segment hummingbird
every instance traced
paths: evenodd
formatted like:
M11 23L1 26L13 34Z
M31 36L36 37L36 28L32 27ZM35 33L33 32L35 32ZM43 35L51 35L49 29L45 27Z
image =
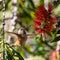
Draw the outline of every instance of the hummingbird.
M18 30L18 33L11 32L7 32L9 36L10 34L11 38L12 38L16 40L15 43L12 44L12 46L25 46L25 44L27 40L28 36L31 36L32 38L33 34L27 34L26 30L22 28ZM11 40L12 40L13 39L11 39Z
M18 33L11 32L7 32L9 36L10 34L11 38L15 39L17 41L11 45L14 46L24 46L27 39L27 35L25 29L21 29L23 28L19 29Z

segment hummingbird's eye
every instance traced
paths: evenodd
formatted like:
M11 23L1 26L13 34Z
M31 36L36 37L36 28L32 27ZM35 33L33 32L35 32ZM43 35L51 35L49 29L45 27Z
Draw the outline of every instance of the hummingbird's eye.
M21 30L23 30L22 28Z

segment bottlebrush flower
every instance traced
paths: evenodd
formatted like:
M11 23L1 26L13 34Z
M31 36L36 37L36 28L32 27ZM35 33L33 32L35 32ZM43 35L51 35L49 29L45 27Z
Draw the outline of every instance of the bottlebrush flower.
M53 28L53 26L57 21L57 20L54 14L52 13L53 7L50 3L48 6L48 11L46 10L44 6L39 6L36 10L35 15L34 26L35 30L37 33L41 33L46 31L50 32Z
M41 33L43 30L40 28L35 28L37 34Z
M47 16L44 16L48 13L47 12L45 8L43 7L45 6L39 6L36 12L35 13L36 19L42 20L45 19L43 18Z
M52 10L54 9L53 4L48 4L49 8L48 6L48 11L51 13Z
M57 20L54 14L52 13L50 16L50 23L54 24L55 22L56 24Z
M53 29L52 24L49 24L45 26L45 30L47 31L51 31L52 27Z

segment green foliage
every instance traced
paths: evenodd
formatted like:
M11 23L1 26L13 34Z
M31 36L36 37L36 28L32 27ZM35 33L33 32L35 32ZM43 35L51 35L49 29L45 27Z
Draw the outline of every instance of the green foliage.
M5 6L6 10L11 10L11 8L10 8L12 5L12 1L10 0L5 0Z
M56 42L60 40L60 36L56 37L55 38L52 42Z
M32 0L28 0L22 1L23 0L18 0L18 5L16 6L20 7L18 9L17 15L19 19L20 23L19 24L25 28L26 28L27 25L32 26L32 21L34 18L34 12L35 8L34 4ZM29 27L29 29L30 29L30 28Z
M53 49L53 46L50 45L48 41L43 41L42 36L38 35L38 37L37 35L35 39L36 41L36 47L35 51L37 55L42 55L40 56L46 57L44 56L48 54L50 50L49 49ZM50 48L48 48L48 47L49 47Z
M60 4L55 8L54 7L54 11L53 9L55 15L58 17L60 17Z
M21 53L19 53L12 48L9 44L6 44L6 59L11 60L24 60L24 58L19 54Z
M59 31L58 29L57 34L60 34L60 30Z
M0 3L0 12L2 10L3 6L1 2Z
M44 0L40 0L40 5L44 5Z

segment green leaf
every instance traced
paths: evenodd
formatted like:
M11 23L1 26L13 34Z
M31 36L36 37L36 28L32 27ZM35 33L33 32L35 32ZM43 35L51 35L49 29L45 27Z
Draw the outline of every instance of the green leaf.
M6 10L11 8L8 8L11 7L12 4L10 4L11 0L5 0L5 6ZM11 6L9 6L9 5L10 5Z
M60 30L59 31L58 29L57 34L60 34Z
M52 42L56 42L60 40L60 36L59 36L55 38Z
M34 0L27 0L34 9L35 7L33 1Z
M51 31L53 32L50 32L52 40L54 40L56 36L56 31Z
M44 5L44 0L40 0L40 5Z
M7 54L7 59L10 60L16 60L12 57L14 56L12 55L7 51L6 50Z
M21 53L19 53L13 49L10 45L6 43L7 46L9 46L9 49L12 49L12 54L10 54L10 53L7 49L8 54L8 58L10 56L11 58L11 56L15 56L19 58L19 60L24 60L22 56L19 54ZM12 59L11 60L13 59L14 60L14 57L12 57Z
M3 8L3 6L1 2L0 5L0 12Z
M56 8L55 7L53 11L56 16L60 17L60 3Z

